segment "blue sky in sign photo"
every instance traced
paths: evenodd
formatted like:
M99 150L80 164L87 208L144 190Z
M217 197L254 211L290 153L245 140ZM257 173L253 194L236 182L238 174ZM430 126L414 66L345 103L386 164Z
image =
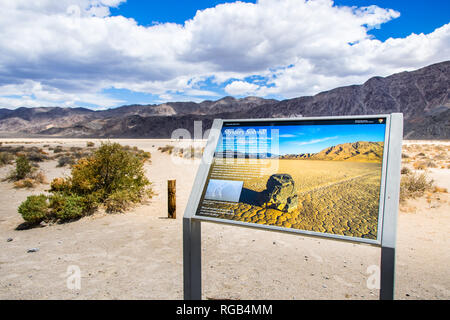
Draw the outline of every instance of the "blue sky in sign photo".
M291 154L316 153L332 146L347 143L352 143L360 141L375 142L384 142L386 126L384 124L358 124L296 125L268 126L258 126L257 128L247 127L242 127L231 129L231 130L242 130L243 136L235 134L230 135L228 139L225 133L217 147L216 152L231 151L257 153L258 151L263 153L268 152L274 152L281 155ZM249 151L249 148L257 143L248 143L251 138L259 140L259 145L265 144L259 150ZM272 130L277 130L276 134L278 135L277 144L271 151ZM255 129L256 135L245 135L248 129L252 130ZM230 129L224 127L223 132ZM259 134L260 130L266 133Z

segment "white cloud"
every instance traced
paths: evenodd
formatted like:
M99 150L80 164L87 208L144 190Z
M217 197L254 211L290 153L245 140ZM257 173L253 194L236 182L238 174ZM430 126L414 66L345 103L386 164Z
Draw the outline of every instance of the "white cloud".
M225 92L226 92L231 95L241 96L246 95L251 95L255 94L259 86L248 82L242 81L233 81L224 88Z
M100 107L108 107L112 105L117 105L125 102L124 100L114 99L100 93L91 93L87 92L73 93L64 92L56 88L44 86L39 82L31 80L25 80L22 84L14 85L8 85L0 86L0 106L4 108L30 107L51 106L59 106L74 107L79 101Z
M362 82L375 75L385 76L395 72L412 69L450 59L450 23L429 34L412 35L401 39L389 39L383 43L368 35L367 31L399 16L396 11L375 6L363 7L351 7L335 6L331 0L260 0L255 4L238 2L222 4L199 12L183 25L166 23L146 27L138 25L135 20L119 16L109 16L110 8L121 4L123 0L35 0L0 0L0 94L2 106L22 105L26 100L31 107L37 103L51 104L96 103L100 106L113 105L121 102L101 92L113 88L154 94L161 98L198 99L215 94L207 87L201 85L204 80L209 78L215 86L231 81L223 90L231 95L279 95L287 98L310 94L340 86ZM263 77L266 82L251 83L249 76Z

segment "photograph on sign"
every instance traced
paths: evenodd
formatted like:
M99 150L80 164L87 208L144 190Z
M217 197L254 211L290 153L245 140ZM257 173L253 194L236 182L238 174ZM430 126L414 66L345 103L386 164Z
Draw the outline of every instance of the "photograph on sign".
M264 225L304 231L363 239L378 240L378 227L380 219L380 196L382 188L382 171L386 130L386 118L317 120L303 121L254 121L224 122L196 215L202 217L239 221L243 223Z

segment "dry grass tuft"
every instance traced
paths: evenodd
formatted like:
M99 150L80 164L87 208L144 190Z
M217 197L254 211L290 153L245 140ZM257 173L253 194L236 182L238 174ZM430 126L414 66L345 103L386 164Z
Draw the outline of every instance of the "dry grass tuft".
M35 180L31 178L24 178L26 179L19 180L14 182L14 188L34 188L36 185Z
M401 172L402 176L404 174L410 174L411 172L411 170L410 169L406 167L402 167Z
M448 190L446 188L438 187L439 186L434 186L433 193L448 193Z
M400 197L400 201L405 201L406 199L419 197L424 195L426 191L427 192L433 191L434 185L434 180L429 180L425 174L421 173L422 174L410 174L402 176L401 180Z
M413 168L416 170L425 170L427 168L425 162L421 161L417 161L413 163Z

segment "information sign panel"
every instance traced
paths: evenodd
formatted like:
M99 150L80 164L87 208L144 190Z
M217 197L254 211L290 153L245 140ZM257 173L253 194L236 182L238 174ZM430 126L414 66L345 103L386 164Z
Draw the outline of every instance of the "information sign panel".
M223 121L219 137L194 217L199 219L300 233L371 243L380 245L383 210L386 157L385 147L387 143L389 123L389 115L353 118L276 120L257 121L253 120Z
M281 119L215 120L211 129L205 150L183 218L184 299L201 299L201 222L206 221L260 229L364 243L381 247L380 280L380 299L387 300L394 298L396 230L399 199L403 117L401 113L384 115Z

